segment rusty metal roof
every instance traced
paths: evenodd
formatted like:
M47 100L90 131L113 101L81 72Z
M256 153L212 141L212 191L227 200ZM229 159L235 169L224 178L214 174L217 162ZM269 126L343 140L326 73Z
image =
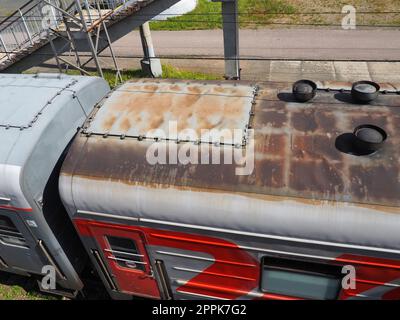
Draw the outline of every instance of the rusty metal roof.
M63 169L63 175L74 175L91 179L122 182L128 184L158 188L175 187L189 189L219 191L315 200L325 200L394 207L400 207L400 152L398 131L400 127L400 84L382 84L382 90L387 90L369 105L353 104L349 95L350 83L328 82L318 83L319 91L313 102L301 104L294 101L291 94L291 83L251 83L211 82L142 80L125 85L115 92L86 125L86 132L110 133L136 136L149 129L161 127L167 112L174 114L181 127L192 125L195 129L209 125L208 119L213 116L224 117L219 123L227 127L243 126L248 122L249 103L252 99L253 88L257 85L259 89L252 111L254 115L248 124L255 130L255 170L250 176L239 176L235 174L236 164L205 165L199 164L184 165L180 164L150 165L146 160L146 151L151 141L131 138L83 134L77 137L70 151ZM387 132L388 138L383 149L371 156L355 156L340 152L335 146L336 139L340 134L352 132L355 127L366 123L380 126ZM198 98L197 94L215 92L216 96ZM195 125L189 120L195 113L200 121ZM239 95L240 99L232 98Z
M137 82L129 82L116 89L110 97L104 103L86 129L86 132L97 134L122 135L131 137L160 138L171 140L180 140L179 133L188 128L194 130L194 134L187 133L187 137L180 139L185 141L212 142L222 142L226 144L242 144L243 136L235 137L227 135L220 137L211 134L207 136L200 131L205 130L228 130L241 129L245 132L249 123L252 105L257 87L245 84L220 83L216 85L208 83L162 82L149 80ZM168 127L173 120L177 123L177 130L172 130ZM165 134L161 135L160 130Z

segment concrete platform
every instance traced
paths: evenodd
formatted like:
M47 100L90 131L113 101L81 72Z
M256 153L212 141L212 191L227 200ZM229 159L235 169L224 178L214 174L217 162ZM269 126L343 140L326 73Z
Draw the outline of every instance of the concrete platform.
M372 80L378 82L400 82L400 62L362 62L358 61L352 62L316 61L242 61L241 65L242 71L242 80L248 80L271 81L293 81L301 79L349 81L368 80ZM175 67L190 71L212 74L223 77L224 71L224 62L221 60L163 59L161 63L168 63ZM140 69L140 59L133 59L119 58L119 64L121 69ZM58 72L54 61L50 60L44 65L37 67L31 68L29 72ZM103 65L107 68L112 68L113 64L111 58L102 58Z

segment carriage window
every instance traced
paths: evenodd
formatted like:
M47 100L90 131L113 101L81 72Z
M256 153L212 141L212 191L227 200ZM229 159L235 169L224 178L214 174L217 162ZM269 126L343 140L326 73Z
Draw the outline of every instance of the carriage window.
M264 257L262 263L263 269L262 273L261 288L263 292L301 298L324 300L333 300L337 298L341 288L341 268L337 266L294 260L268 257Z
M134 269L145 271L145 264L146 264L143 260L143 255L138 251L136 243L133 239L111 236L107 236L107 240L110 246L111 250L106 250L113 254L109 259L115 260L118 265L125 268Z

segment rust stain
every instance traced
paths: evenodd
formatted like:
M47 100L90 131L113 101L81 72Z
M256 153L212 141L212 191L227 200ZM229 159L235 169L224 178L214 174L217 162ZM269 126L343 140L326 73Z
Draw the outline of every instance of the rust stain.
M169 90L179 92L183 91L182 90L182 88L178 85L171 85L169 88ZM151 86L154 88L150 90L154 91L157 90L157 86Z
M257 154L264 155L268 158L268 155L279 155L279 157L283 158L285 154L284 155L284 151L286 148L286 140L287 140L285 135L275 134L268 134L270 135L265 135L263 139L257 139L255 145L255 150Z
M128 118L126 118L122 120L120 125L120 129L123 131L125 131L129 130L129 129L131 126L131 124Z
M254 88L248 85L235 85L227 84L216 85L193 83L179 83L157 82L151 83L147 81L143 83L130 82L117 89L98 111L95 118L90 124L88 130L95 132L102 132L106 131L112 134L124 134L130 136L152 136L149 132L159 129L167 131L169 122L176 121L179 131L190 128L196 131L197 137L201 136L201 130L222 129L245 129L249 122Z
M220 86L215 86L213 89L214 92L219 93L223 93L224 92L224 88Z
M103 127L105 131L109 131L115 122L116 118L117 117L113 115L108 118L104 120Z
M335 142L336 136L332 136L320 135L317 134L312 136L306 135L294 135L292 139L292 149L293 157L300 160L309 160L326 159L340 161L342 160L342 153L338 152L335 146Z
M293 114L292 120L292 124L293 128L299 131L310 132L314 132L318 127L315 116L315 109L311 108L307 109L304 109L297 112Z
M334 93L324 92L319 94L314 103L302 104L290 101L291 83L259 83L260 93L253 108L255 136L255 169L250 176L235 176L236 164L203 165L199 164L150 165L146 160L146 153L150 142L129 138L122 140L110 137L104 140L101 136L79 136L73 144L63 168L63 174L70 174L101 181L115 181L154 188L171 188L241 194L262 199L291 199L317 205L325 203L350 202L358 206L376 209L385 212L399 212L400 202L400 154L398 129L400 122L400 96L386 97L379 102L388 101L387 106L353 104L336 98ZM212 82L182 82L173 84L169 81L140 80L128 84L125 90L116 92L95 116L94 122L101 120L99 129L121 130L125 132L137 127L141 129L162 127L168 117L177 118L180 128L210 128L233 127L247 122L241 121L247 111L244 101L249 93L249 87L245 85L234 86ZM352 132L356 125L368 123L380 126L388 133L388 140L384 148L373 156L359 157L341 153L335 146L336 139L340 134ZM145 85L158 85L157 92L136 93ZM352 87L349 83L325 83L327 87ZM82 156L76 166L74 160L79 152ZM174 86L180 86L181 93L172 92ZM197 94L190 89L202 90L202 94ZM158 91L168 92L161 95ZM223 149L219 148L222 157Z
M297 196L286 196L252 193L250 186L248 192L233 192L237 195L265 201L275 202L292 201L307 205L320 206L320 207L327 206L336 206L339 204L347 204L343 201L337 201L313 199L304 198ZM226 194L226 190L216 189L214 190L202 188L182 186L175 186L159 184L149 184L145 186L147 187L155 189L165 189L163 188L175 189L178 191L205 192L210 192L222 194ZM362 208L393 214L400 214L400 208L395 206L379 205L375 205L353 202L352 205ZM97 177L74 174L74 176L85 179L100 182L106 182L103 178ZM122 183L134 186L144 186L136 181L127 182L129 181L125 180L122 181L115 179L111 179L107 181ZM67 177L72 175L65 171L60 174Z
M367 123L376 125L383 128L387 128L388 127L387 122L389 120L385 115L381 114L367 114L365 115L361 113L362 114L357 114L352 117L351 122L351 126L355 128L357 126L363 124L367 124ZM384 108L383 106L382 110L382 112Z
M144 90L151 91L157 91L158 87L155 85L144 85L143 88Z
M290 175L290 187L301 192L309 192L311 193L316 192L326 196L342 193L344 189L343 181L341 172L342 166L336 166L323 159L321 162L312 161L308 162L293 161L291 164Z

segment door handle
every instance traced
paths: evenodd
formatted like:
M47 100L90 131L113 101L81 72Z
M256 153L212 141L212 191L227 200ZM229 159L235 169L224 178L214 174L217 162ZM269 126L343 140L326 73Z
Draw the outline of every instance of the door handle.
M146 273L140 276L139 275L139 279L143 280L148 278L152 278L150 279L154 278L154 274L152 269L150 272L150 274L146 274Z

